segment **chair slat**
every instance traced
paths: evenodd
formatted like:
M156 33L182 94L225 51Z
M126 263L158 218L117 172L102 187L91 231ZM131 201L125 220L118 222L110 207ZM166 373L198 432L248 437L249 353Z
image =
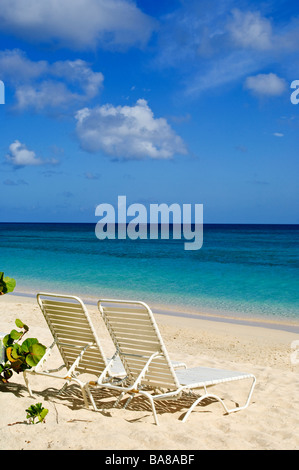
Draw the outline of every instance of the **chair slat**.
M128 313L109 313L109 318L112 319L132 320L144 320L148 321L149 320L147 315L146 314L136 313L126 312Z
M119 314L123 314L130 313L143 314L147 315L147 313L146 309L142 308L135 308L131 306L130 308L111 307L105 307L105 311L108 313L106 314L113 315L114 313Z
M79 318L81 317L86 319L83 311L78 309L73 309L65 307L57 308L53 309L51 308L45 307L45 309L48 315L53 316L66 316L70 317Z
M147 327L151 327L151 324L147 319L143 320L137 320L124 318L112 319L108 317L111 324L112 325L126 325L132 327L139 326L143 327L143 326Z
M74 301L70 300L69 302L57 301L51 300L47 300L43 299L42 302L43 306L48 306L53 308L58 307L59 309L63 307L71 308L76 309L83 311L82 305L80 304L75 300Z

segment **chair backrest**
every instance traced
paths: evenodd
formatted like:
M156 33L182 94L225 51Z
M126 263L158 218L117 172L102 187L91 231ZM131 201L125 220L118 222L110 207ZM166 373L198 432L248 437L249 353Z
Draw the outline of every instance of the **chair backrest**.
M144 366L152 354L156 352L160 353L158 358L153 359L150 365L148 371L140 383L146 385L156 388L165 389L176 389L179 385L162 338L152 312L145 303L137 301L130 301L107 299L98 300L98 307L110 334L115 346L119 351L121 360L128 376L134 381L137 379Z
M87 310L80 298L73 296L44 293L38 293L37 300L43 313L50 330L57 345L59 351L67 368L71 367L72 364L86 345L92 343L93 346L86 350L76 370L81 373L86 373L98 375L103 371L107 364L106 358L88 314Z

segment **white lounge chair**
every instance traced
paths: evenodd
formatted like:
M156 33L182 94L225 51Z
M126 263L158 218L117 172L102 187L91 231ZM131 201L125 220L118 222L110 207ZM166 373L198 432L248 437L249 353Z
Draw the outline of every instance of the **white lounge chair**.
M115 355L111 358L107 358L103 350L97 334L93 326L87 310L83 302L80 298L69 295L62 295L50 293L39 293L37 296L37 301L48 325L54 340L39 363L33 368L24 371L24 378L30 395L33 396L32 392L28 379L28 374L37 375L42 375L63 380L65 384L61 391L72 381L76 382L81 388L86 407L88 407L87 394L95 407L94 401L90 394L88 387L85 389L85 382L79 379L79 375L88 374L94 375L96 379L105 371L105 381L115 382L125 378L126 372L118 355ZM55 369L45 370L49 358L55 346L57 346L63 362L61 366ZM187 366L182 362L174 361L172 365L175 368L182 368ZM62 369L67 369L63 374L58 374Z
M256 379L253 374L227 370L198 367L183 370L174 370L151 310L145 303L136 301L124 301L109 299L103 299L98 301L98 307L110 334L128 377L128 382L119 384L105 383L107 370L101 375L96 383L85 384L87 389L92 385L120 391L119 401L125 394L129 394L131 398L138 394L144 395L150 401L156 425L159 425L154 401L169 399L180 398L183 391L191 391L195 389L203 388L205 393L197 398L184 416L184 423L196 405L206 398L212 398L218 400L223 406L226 412L230 413L244 409L248 406L255 385ZM221 398L214 394L208 393L207 388L214 385L222 383L241 380L242 379L251 379L252 383L245 405L229 409Z
M61 295L49 293L39 293L37 296L37 301L53 336L54 340L39 363L33 368L24 371L24 377L30 396L33 396L32 392L28 379L28 374L37 375L41 375L66 381L64 387L73 381L78 384L81 388L85 405L88 407L88 402L84 386L85 382L82 381L77 377L85 373L94 375L98 378L105 369L107 371L106 379L109 380L127 375L120 361L112 361L107 359L100 343L99 339L90 319L87 309L80 298L68 295ZM63 362L61 366L55 369L45 370L45 367L52 352L55 346L57 346ZM62 374L57 373L65 368L67 370Z

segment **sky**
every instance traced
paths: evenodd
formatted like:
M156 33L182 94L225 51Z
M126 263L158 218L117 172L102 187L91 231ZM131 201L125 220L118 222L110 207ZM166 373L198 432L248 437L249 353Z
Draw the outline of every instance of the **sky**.
M140 203L149 208L149 204L203 204L203 223L247 223L298 224L298 158L299 106L291 99L293 82L299 79L299 3L294 1L179 0L35 0L1 0L0 19L0 79L5 85L5 103L0 105L0 184L2 199L0 222L96 222L95 209L101 203L117 204L118 196L127 196L127 204Z

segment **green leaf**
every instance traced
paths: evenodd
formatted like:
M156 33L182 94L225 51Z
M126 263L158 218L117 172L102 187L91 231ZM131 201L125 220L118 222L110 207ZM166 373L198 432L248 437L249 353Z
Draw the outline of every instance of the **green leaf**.
M24 326L23 322L19 319L17 319L16 318L15 323L18 328L23 328Z
M17 359L21 357L20 352L21 352L20 349L20 345L16 344L15 343L12 347L11 352L12 353L10 353L13 359Z
M0 292L1 294L5 294L13 291L16 285L16 283L15 279L7 277L4 278L4 273L2 272L0 272Z
M35 344L39 342L38 341L36 338L27 338L22 344L21 348L24 353L28 353L30 352L30 348Z
M22 335L22 333L17 331L18 330L13 329L10 333L11 338L14 340L18 340Z
M37 365L45 353L47 348L43 345L39 343L34 343L30 348L29 354L26 357L26 362L29 366L34 367Z
M6 291L5 293L11 292L15 289L16 283L15 279L7 277L6 277L3 279L6 286Z
M26 418L31 420L33 424L36 417L36 414L35 405L31 405L28 409L24 410L28 413L27 414Z
M10 334L7 334L3 339L3 344L5 348L13 344L14 341Z
M47 415L49 410L45 408L43 408L41 412L39 414L39 418L40 422L44 420L46 415Z

